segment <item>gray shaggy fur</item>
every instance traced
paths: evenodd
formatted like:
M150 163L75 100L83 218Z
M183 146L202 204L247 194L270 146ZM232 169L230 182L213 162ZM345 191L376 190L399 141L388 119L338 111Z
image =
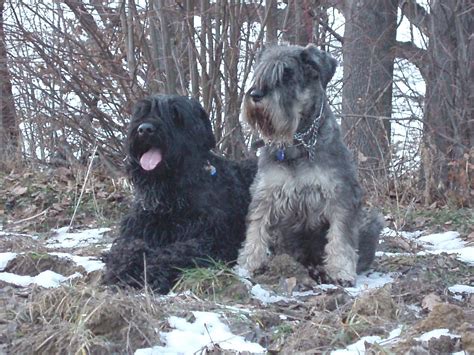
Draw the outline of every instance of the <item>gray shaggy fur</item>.
M294 46L273 46L263 50L257 63L252 87L245 96L242 114L252 127L260 132L266 144L261 150L257 175L251 187L252 199L247 217L247 227L246 240L240 252L238 263L252 273L263 267L271 254L288 253L310 268L323 265L322 277L346 285L354 284L356 273L367 269L373 260L383 222L382 217L376 212L362 209L362 194L350 153L342 141L338 125L327 102L325 90L336 69L336 62L331 56L312 45L306 47Z

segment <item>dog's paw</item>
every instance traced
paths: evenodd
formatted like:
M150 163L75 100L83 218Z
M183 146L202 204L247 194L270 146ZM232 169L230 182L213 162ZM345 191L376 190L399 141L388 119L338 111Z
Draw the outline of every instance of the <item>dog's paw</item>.
M263 265L263 263L252 263L242 262L238 262L239 267L240 267L246 271L247 271L249 276L253 276L258 273L258 271L262 269Z
M249 272L250 275L255 275L259 270L263 268L267 261L269 256L265 251L261 252L258 251L263 249L256 248L250 251L249 248L243 248L240 253L237 262L238 265Z
M337 280L333 280L332 284L333 283L340 286L345 287L354 287L355 285L355 280L347 280L335 279Z
M334 278L329 275L326 270L323 266L319 265L320 266L312 266L308 267L308 271L311 278L320 284L333 284L338 285L344 287L351 287L355 285L355 278L352 280Z
M342 265L340 264L336 265L327 263L324 268L326 276L331 282L344 287L350 287L355 285L356 275L355 269L355 265L350 265L350 263Z

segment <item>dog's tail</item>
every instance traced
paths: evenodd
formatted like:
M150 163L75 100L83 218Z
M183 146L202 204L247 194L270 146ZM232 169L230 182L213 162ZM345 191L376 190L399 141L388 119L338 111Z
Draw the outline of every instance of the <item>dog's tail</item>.
M363 214L362 222L359 233L359 246L358 250L359 256L357 267L357 273L367 270L370 266L374 259L377 246L379 242L380 233L384 226L385 225L383 216L378 211L374 210L364 209Z

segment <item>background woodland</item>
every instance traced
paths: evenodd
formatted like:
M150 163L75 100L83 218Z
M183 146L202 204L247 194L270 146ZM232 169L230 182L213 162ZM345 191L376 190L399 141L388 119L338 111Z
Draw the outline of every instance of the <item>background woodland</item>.
M113 177L121 174L124 155L122 147L133 103L151 93L175 93L197 97L210 114L220 153L238 160L256 153L249 148L257 138L239 118L242 99L250 80L255 57L261 47L269 43L314 44L333 54L341 65L328 91L333 110L340 120L344 139L353 152L360 171L360 177L371 196L394 199L402 203L421 202L427 204L452 201L458 206L472 206L473 197L474 131L474 4L469 0L286 0L239 1L235 0L120 0L66 0L62 1L0 0L0 170L7 171L19 165L40 169L61 165L87 165L89 158L95 155Z

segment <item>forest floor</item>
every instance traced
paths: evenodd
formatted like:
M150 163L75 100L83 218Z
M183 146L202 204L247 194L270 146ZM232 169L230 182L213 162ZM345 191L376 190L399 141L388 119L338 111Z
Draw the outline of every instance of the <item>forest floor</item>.
M92 174L84 186L84 173L63 168L40 172L23 170L0 176L0 354L46 353L51 354L85 353L186 354L280 353L385 354L474 354L474 210L432 206L428 209L414 204L408 207L383 206L387 223L372 270L358 277L356 288L345 288L315 283L304 268L285 255L274 258L265 274L250 279L228 266L217 263L212 268L187 270L173 292L165 296L155 295L147 289L114 291L100 284L103 268L100 257L111 245L118 222L129 204L131 192L124 179L111 179L104 175Z

